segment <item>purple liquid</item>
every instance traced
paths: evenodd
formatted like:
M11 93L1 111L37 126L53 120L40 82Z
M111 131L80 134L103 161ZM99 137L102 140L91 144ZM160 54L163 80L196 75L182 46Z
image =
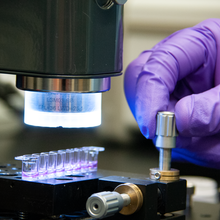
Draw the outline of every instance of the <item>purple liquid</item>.
M96 161L92 161L94 162L90 162L89 165L89 170L92 171L97 171L97 166L98 162Z
M79 163L75 163L72 167L72 173L80 173L81 171L81 164Z
M73 169L74 168L70 165L66 166L65 167L65 171L69 173L71 173Z
M22 171L22 179L29 180L38 179L36 178L40 175L39 174L38 172L28 172Z
M87 172L89 169L89 165L86 163L82 164L81 162L81 172Z
M65 175L65 170L63 169L61 170L57 170L56 172L56 176L61 176Z
M56 170L54 169L50 169L49 171L48 169L47 176L46 174L47 178L51 178L55 177L56 173Z
M39 171L39 179L46 179L47 178L47 174L48 174L47 170L41 170L43 171Z

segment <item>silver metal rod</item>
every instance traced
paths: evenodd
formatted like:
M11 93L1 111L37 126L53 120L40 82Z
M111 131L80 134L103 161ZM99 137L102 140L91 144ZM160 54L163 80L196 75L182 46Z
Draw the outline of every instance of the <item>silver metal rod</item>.
M159 164L159 170L170 170L171 166L171 149L167 148L160 148Z
M124 203L123 206L126 206L130 204L131 203L131 199L129 195L124 193L122 194L120 194L123 199Z

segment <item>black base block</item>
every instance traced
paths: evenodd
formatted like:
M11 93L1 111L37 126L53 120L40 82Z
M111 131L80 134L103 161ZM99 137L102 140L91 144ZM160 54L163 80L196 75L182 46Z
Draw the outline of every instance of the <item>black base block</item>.
M181 180L169 183L163 182L159 182L148 179L141 179L118 176L112 176L102 177L106 175L93 173L93 174L82 176L72 176L33 181L26 181L21 179L21 177L11 176L0 177L0 184L1 188L0 193L1 198L0 203L1 210L7 211L13 213L22 213L30 215L28 216L58 216L62 214L67 214L86 209L86 200L94 193L105 191L112 191L119 185L123 183L132 183L137 185L141 191L144 197L142 208L137 212L132 215L128 216L117 214L112 217L106 218L110 220L132 220L136 219L145 220L158 220L162 219L171 220L184 220L184 216L172 215L174 214L164 215L163 214L185 209L186 193L186 180ZM35 219L34 217L30 219Z
M131 220L136 219L147 220L170 219L176 219L181 220L186 218L184 216L170 215L172 216L161 215L163 214L176 211L185 209L186 205L186 180L180 180L173 182L163 182L155 181L148 179L136 179L127 177L113 176L108 177L102 178L99 179L99 185L98 189L101 193L101 191L113 191L115 187L121 184L126 183L131 183L135 184L139 187L142 192L144 200L143 203L142 208L137 212L132 215L128 216L124 216L120 214L114 216L107 219L122 220Z
M31 181L25 181L20 179L16 177L0 177L0 187L1 185L0 198L1 196L0 205L1 209L11 211L20 211L29 213L40 214L47 216L49 216L73 212L73 211L84 210L86 202L89 196L97 191L98 181L98 175L90 175L88 176L82 176L64 177L45 180Z

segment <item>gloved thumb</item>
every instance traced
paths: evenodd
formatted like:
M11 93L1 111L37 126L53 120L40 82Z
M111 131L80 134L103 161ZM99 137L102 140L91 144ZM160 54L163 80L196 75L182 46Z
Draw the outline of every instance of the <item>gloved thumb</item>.
M176 122L177 128L181 136L196 137L208 136L216 134L220 131L220 85L215 87L202 93L190 95L183 98L176 103L175 110Z

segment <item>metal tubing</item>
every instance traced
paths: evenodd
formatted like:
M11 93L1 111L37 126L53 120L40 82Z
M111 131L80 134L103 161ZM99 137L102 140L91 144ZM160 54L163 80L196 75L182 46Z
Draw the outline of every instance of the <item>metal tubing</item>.
M167 148L160 148L159 164L159 170L170 170L171 168L171 149Z
M129 195L124 193L125 194L121 194L121 198L122 197L124 202L123 206L127 206L131 203L131 199Z

